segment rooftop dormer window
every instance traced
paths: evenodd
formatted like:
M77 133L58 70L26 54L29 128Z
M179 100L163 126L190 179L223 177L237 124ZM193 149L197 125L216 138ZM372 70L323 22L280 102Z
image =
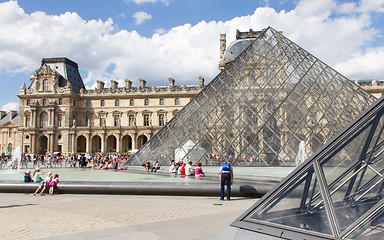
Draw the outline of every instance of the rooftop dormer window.
M43 82L43 91L48 91L49 89L49 84L48 79L44 79Z

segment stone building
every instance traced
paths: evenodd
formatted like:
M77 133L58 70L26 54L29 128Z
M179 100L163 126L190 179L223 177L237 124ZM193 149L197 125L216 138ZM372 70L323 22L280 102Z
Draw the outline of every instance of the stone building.
M0 111L0 147L2 155L12 153L14 149L16 146L17 139L17 135L19 120L19 116L17 112L15 111L6 112L4 111Z
M19 90L20 105L18 137L17 141L23 152L32 154L61 153L108 154L133 152L141 147L150 138L203 88L205 79L199 76L199 85L189 86L176 86L174 78L169 78L169 85L159 87L146 85L146 81L141 78L139 87L133 87L131 80L125 80L125 86L120 87L118 81L111 80L111 86L107 89L103 81L98 80L96 89L86 90L76 63L66 58L43 58L41 67L30 77L30 82L28 88L24 83Z

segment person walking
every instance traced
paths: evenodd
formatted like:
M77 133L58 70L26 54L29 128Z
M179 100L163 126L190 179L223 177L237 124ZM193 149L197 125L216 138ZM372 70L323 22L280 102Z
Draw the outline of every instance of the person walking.
M220 200L224 200L224 191L225 185L227 186L226 197L228 201L230 201L231 187L231 186L233 183L233 170L230 164L231 163L226 162L224 163L223 163L220 169L220 173L219 174L221 186L220 191Z

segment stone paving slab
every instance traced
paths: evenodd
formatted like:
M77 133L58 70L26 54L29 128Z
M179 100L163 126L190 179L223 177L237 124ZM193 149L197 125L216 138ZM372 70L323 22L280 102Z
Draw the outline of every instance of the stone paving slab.
M68 194L37 196L30 194L1 194L0 201L0 215L2 219L2 226L0 230L0 239L46 239L54 237L58 239L178 239L207 239L219 233L243 212L255 203L258 199L242 198L234 198L230 201L219 201L217 197L165 196L110 195L82 195ZM182 229L183 236L179 238L175 231Z

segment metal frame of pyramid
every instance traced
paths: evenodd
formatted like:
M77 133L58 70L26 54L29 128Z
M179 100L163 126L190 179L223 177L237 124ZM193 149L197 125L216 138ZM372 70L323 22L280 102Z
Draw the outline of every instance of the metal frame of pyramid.
M235 221L232 226L249 230L248 233L253 232L266 234L285 239L383 239L384 235L384 201L383 197L384 181L384 97L382 97L368 109L360 115L288 176L277 186Z
M305 141L306 152L309 156L314 152L344 126L377 99L325 64L275 30L269 27L245 50L222 71L169 122L158 132L130 159L124 164L129 165L139 165L146 161L157 159L163 164L167 164L171 159L214 165L227 160L239 165L275 165L294 166L301 141ZM194 147L182 148L187 143L193 143Z

